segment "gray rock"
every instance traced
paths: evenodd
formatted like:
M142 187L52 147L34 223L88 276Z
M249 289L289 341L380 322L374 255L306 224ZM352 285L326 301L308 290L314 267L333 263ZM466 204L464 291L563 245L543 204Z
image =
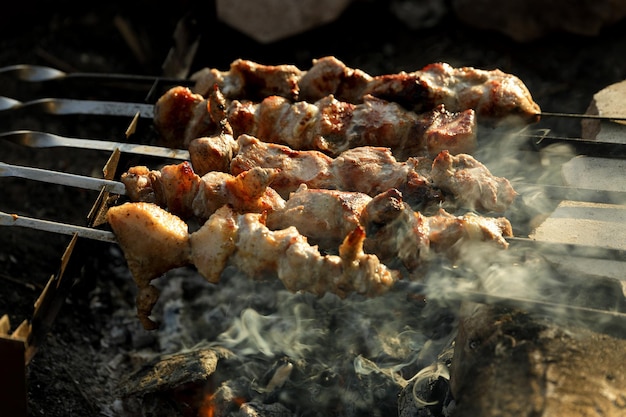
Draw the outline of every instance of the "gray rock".
M334 21L353 0L301 0L297 1L289 0L216 0L217 15L220 20L245 34L262 43L271 43L306 31L320 25Z

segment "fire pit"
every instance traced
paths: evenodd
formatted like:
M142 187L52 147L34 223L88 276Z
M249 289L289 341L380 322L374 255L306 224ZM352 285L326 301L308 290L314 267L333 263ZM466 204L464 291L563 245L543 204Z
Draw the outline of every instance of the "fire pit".
M554 342L544 334L551 329L565 341L573 323L563 323L555 308L580 307L566 312L580 333L595 332L598 342L619 349L622 336L613 326L624 307L618 279L598 270L599 281L588 282L589 272L563 270L563 262L547 261L553 246L531 251L512 241L514 258L496 256L490 268L475 264L460 270L445 263L431 266L429 277L421 286L400 285L384 296L372 298L291 294L278 282L255 282L231 270L218 285L210 285L188 267L170 271L159 283L162 297L154 312L162 321L158 332L145 332L137 320L134 302L136 290L120 249L106 242L79 239L65 268L60 259L71 239L63 235L2 226L2 276L7 289L1 297L2 313L8 313L12 332L23 320L32 318L34 304L51 277L64 267L59 290L63 303L48 310L59 313L44 317L41 338L26 368L29 415L37 415L273 415L453 415L455 403L446 378L455 355L455 339L470 347L456 373L471 381L473 372L487 380L486 363L477 363L475 352L517 352L515 344L543 340L544 346ZM339 22L280 43L260 46L216 22L206 26L193 66L227 68L233 59L242 57L268 63L293 63L305 69L314 57L333 55L371 74L411 71L433 62L503 69L522 78L545 111L584 114L595 92L625 77L622 55L615 53L624 38L619 26L596 38L576 38L576 52L570 51L565 37L557 36L528 44L515 44L500 36L471 30L450 19L437 27L417 32L400 26L386 38L365 33L349 45L329 41L356 33L355 22L372 22L371 12L381 5L354 5ZM39 64L71 72L158 74L180 16L161 17L158 31L133 15L99 14L75 9L68 20L41 21L37 40L16 30L3 46L1 65ZM580 119L545 117L537 126L505 137L499 131L482 130L480 140L493 145L477 154L497 174L517 181L527 209L509 212L518 237L526 234L557 208L559 197L528 199L542 192L561 193L563 189L540 186L560 184L560 165L585 148L565 146L554 137L580 137ZM149 118L139 118L133 135L124 136L132 117L48 114L40 108L23 108L4 113L5 131L21 129L44 131L64 136L155 144L155 134ZM1 211L81 225L99 193L3 177ZM19 82L5 76L0 83L3 95L27 102L44 97L65 97L83 99L117 99L121 90L124 101L153 103L159 93L150 82L100 88L80 81L39 83ZM99 177L111 153L84 149L34 148L3 141L3 162ZM120 34L120 18L137 31L160 35L149 37L153 63L134 57ZM108 51L100 37L69 41L64 37L94 21L115 34L116 47ZM471 301L501 308L484 314L498 326L486 326L494 335L481 333L482 325L470 320L484 315L463 313L462 339L456 339L461 310L466 312ZM161 163L163 159L124 153L112 178L131 165ZM458 286L458 278L480 277L491 296ZM528 270L535 274L554 273L554 283L539 283L528 279ZM472 396L461 383L455 388L468 405ZM493 359L500 367L513 366L504 354ZM507 285L519 286L505 291L494 288L505 275ZM624 377L618 373L607 378L618 387ZM216 49L215 39L226 39L229 47ZM29 45L25 56L18 54L20 45ZM577 258L598 259L582 252ZM520 142L529 148L518 154ZM620 251L598 257L621 256ZM599 317L608 321L600 327Z

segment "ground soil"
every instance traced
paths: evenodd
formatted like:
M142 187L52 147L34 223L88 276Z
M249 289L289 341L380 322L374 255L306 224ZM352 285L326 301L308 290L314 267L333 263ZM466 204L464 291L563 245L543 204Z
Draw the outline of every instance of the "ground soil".
M127 73L157 75L172 43L172 35L179 20L192 9L202 38L191 72L206 66L226 69L235 58L245 58L268 64L291 63L306 69L314 58L333 54L352 67L360 68L372 75L416 70L431 62L444 61L453 65L500 69L517 75L527 84L535 99L545 111L581 113L585 111L595 92L608 85L626 78L626 21L607 28L597 38L557 34L526 44L516 43L501 34L479 31L458 23L453 16L446 17L434 28L410 29L397 20L382 1L357 2L337 21L298 36L271 44L261 45L216 21L211 1L199 6L193 2L174 2L170 8L156 8L150 1L105 2L93 7L86 2L59 1L55 2L24 2L0 19L0 67L16 64L40 64L70 71ZM107 367L113 366L116 354L108 345L104 332L116 305L132 303L133 290L118 251L107 244L80 241L79 255L66 275L75 281L50 331L28 368L28 415L63 416L101 415L100 405L108 400ZM8 314L14 326L31 316L34 302L50 276L58 270L68 238L32 231L0 228L0 314ZM37 217L82 223L95 197L91 192L75 192L14 179L0 178L0 210ZM107 156L84 151L34 150L7 143L0 143L1 161L10 163L33 164L52 169L97 175ZM106 138L123 138L123 128L107 121L51 118L23 112L10 115L0 113L1 129L51 129L59 133ZM145 55L142 59L131 51L114 22L120 17L129 23L143 43ZM2 79L0 94L26 100L42 93L38 88ZM553 122L553 128L576 135L577 125ZM70 93L62 87L53 86L43 93ZM98 95L107 93L90 88L79 93Z

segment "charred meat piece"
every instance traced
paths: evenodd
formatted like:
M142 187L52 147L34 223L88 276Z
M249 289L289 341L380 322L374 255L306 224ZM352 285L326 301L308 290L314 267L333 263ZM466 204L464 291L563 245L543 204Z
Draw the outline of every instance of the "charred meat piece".
M373 198L363 211L361 215L360 222L366 232L367 238L364 244L365 250L369 253L375 253L384 262L392 268L404 267L407 271L415 271L427 261L430 249L430 243L427 225L423 216L412 210L403 200L402 195L397 189L391 189Z
M452 194L462 206L482 211L504 212L511 204L518 194L506 178L493 176L488 168L468 154L452 155L448 151L443 151L434 159L431 172L432 180L443 190Z
M540 108L534 101L526 85L517 77L497 69L487 70L465 67L456 68L446 63L433 63L417 71L371 76L360 70L350 68L335 57L327 56L313 61L313 66L306 72L289 65L269 66L241 60L234 61L228 71L204 68L191 76L196 83L194 91L207 98L216 83L227 98L255 100L271 95L279 95L292 101L299 100L313 102L332 94L339 100L357 104L361 103L367 94L389 101L398 103L410 110L421 112L428 111L443 103L449 111L458 112L474 108L481 122L496 123L527 123L537 121Z
M284 198L288 198L289 194L295 191L302 183L310 188L338 189L331 167L334 159L321 152L317 151L297 151L285 145L267 143L249 135L242 135L237 139L238 151L229 163L229 171L235 175L256 167L276 168L278 172L271 186Z
M343 102L330 95L312 103L301 101L294 103L280 96L270 96L259 102L233 100L227 105L226 116L228 131L232 130L234 138L246 133L267 142L285 144L296 150L317 150L334 156L350 148L361 146L380 146L392 148L395 156L401 159L446 149L454 153L472 153L476 145L476 120L474 111L470 109L458 113L450 112L442 106L421 115L407 110L395 103L367 95L359 105ZM175 147L188 148L191 141L201 137L224 133L224 119L213 120L208 104L209 100L203 100L183 87L173 87L160 97L155 106L155 125L166 145Z
M208 109L208 100L201 95L193 93L190 89L183 87L175 87L170 89L163 95L159 99L154 107L154 121L155 127L160 134L160 138L163 146L175 148L180 147L184 139L189 137L193 138L203 136L202 132L209 130L213 131L216 129L210 113Z
M491 217L481 216L470 212L460 216L455 216L442 209L435 215L426 217L429 240L432 248L438 252L444 252L449 251L460 242L492 242L503 248L508 248L508 243L505 238L513 236L512 227L508 219L501 217Z
M216 84L227 98L245 97L251 100L259 100L272 95L282 96L295 101L299 94L298 82L302 75L302 71L293 65L279 65L273 66L260 64L248 60L238 59L232 62L228 71L220 71L216 69L204 68L193 74L191 78L197 82L193 91L208 97Z

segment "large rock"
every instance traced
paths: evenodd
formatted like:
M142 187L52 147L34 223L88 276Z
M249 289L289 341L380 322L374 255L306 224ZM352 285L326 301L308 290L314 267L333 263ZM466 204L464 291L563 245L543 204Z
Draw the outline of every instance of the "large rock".
M586 112L588 114L606 117L626 118L626 107L623 105L626 100L626 80L609 85L595 94ZM607 142L626 144L626 124L623 120L616 122L606 120L590 119L584 119L581 124L582 128L582 138L587 139L594 139Z
M529 417L534 416L555 417L559 416L578 417L600 416L613 417L622 417L626 409L626 363L623 359L626 345L623 335L616 337L572 324L558 325L550 320L532 316L522 312L477 304L467 303L462 307L459 333L456 342L450 380L453 394L457 402L453 417Z
M219 19L261 43L269 43L301 33L320 25L334 21L353 0L216 0L217 15Z

